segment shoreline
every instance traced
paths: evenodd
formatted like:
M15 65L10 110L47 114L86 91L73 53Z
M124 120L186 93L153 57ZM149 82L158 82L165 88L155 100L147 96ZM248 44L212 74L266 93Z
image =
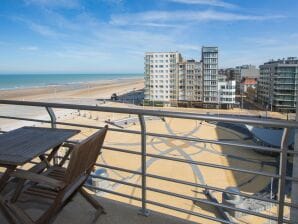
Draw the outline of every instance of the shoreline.
M131 79L142 78L143 76L142 74L132 73L107 74L101 73L103 74L46 74L42 75L36 74L10 74L12 75L4 74L0 74L0 90L11 90L18 89L37 88L41 88L51 86L78 85L86 83L91 83L123 79Z
M102 98L110 98L111 94L115 93L118 95L127 93L136 89L144 88L144 82L143 78L128 78L122 79L102 80L90 83L86 83L78 85L70 85L55 87L54 86L38 88L32 88L12 90L0 90L0 99L11 100L38 101L62 103L84 104L89 105L95 105L98 103L97 99ZM45 108L39 108L11 105L0 105L0 116L8 116L32 118L36 119L37 118L43 119L44 118L49 118ZM33 125L35 122L25 122L16 120L4 119L0 119L0 129L8 131L24 125ZM67 114L71 113L71 110L62 109L56 114L58 119L63 117Z
M83 85L100 83L113 81L128 80L134 80L141 79L141 77L136 76L132 76L130 77L124 78L106 79L98 80L82 81L66 83L58 84L50 84L31 86L25 86L17 87L19 86L8 88L0 88L0 91L8 91L21 90L34 89L38 88L57 87L74 86L79 85Z
M143 82L143 78L131 77L121 78L105 80L89 81L87 82L73 83L57 85L52 85L31 87L8 89L4 90L0 88L0 99L33 100L43 98L41 99L60 97L65 97L63 93L69 93L74 92L83 91L83 94L76 94L78 95L82 95L83 98L86 94L85 92L93 92L97 90L100 91L101 88L105 88L109 86L113 88L113 85L118 85L125 88L126 84L128 89L130 85L136 84L140 84Z

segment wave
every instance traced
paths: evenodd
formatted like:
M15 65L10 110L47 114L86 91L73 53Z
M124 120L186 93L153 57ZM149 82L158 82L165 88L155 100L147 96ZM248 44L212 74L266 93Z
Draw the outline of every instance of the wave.
M88 75L58 75L53 75L0 75L0 90L11 90L22 89L37 88L52 87L56 87L76 85L81 85L104 82L108 81L123 80L129 79L142 78L142 74L110 74Z

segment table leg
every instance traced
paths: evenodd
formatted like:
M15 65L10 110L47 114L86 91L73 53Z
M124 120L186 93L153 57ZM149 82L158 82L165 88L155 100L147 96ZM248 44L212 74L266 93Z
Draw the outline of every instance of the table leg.
M57 160L56 162L54 156L55 156L58 150L61 146L63 144L61 144L57 146L53 148L53 149L47 158L47 161L50 162L54 157L54 161L53 161L56 166L58 164Z

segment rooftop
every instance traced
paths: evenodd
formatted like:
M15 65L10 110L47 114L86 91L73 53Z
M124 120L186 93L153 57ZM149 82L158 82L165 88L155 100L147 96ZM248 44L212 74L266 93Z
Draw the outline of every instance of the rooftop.
M271 64L276 64L291 65L296 65L297 67L298 63L298 57L287 57L289 58L284 59L286 58L274 60L273 59L268 62L264 63L264 65Z
M253 85L257 84L257 79L255 78L249 78L245 77L244 79L243 77L241 84L244 85Z

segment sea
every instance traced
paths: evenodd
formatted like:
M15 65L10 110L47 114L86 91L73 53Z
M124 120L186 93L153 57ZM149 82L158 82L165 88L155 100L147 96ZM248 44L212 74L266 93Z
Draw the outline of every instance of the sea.
M124 79L143 78L143 74L6 74L0 74L0 90L20 89L27 88L55 86L65 85L78 84L88 83L92 82Z

